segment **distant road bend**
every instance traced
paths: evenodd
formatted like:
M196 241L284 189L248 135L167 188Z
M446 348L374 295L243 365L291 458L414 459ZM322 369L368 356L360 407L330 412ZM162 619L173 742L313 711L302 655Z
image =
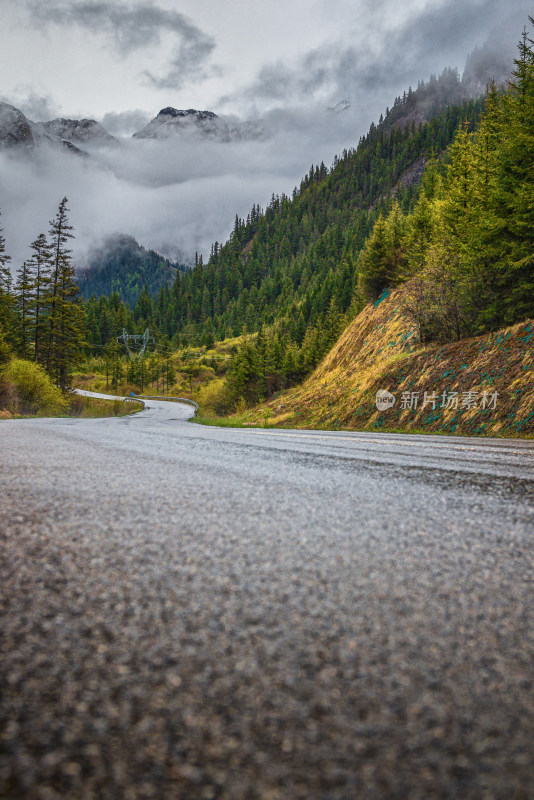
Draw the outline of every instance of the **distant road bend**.
M534 442L340 432L210 428L189 423L191 406L149 400L147 410L130 417L89 420L53 419L0 421L0 694L0 797L21 800L383 800L513 800L534 799Z

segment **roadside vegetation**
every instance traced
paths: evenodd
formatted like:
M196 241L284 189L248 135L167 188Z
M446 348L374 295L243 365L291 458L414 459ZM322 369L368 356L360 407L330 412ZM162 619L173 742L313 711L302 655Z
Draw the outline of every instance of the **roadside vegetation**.
M141 402L135 401L124 401L118 398L112 400L97 398L86 397L72 393L69 399L69 411L68 416L83 418L93 418L108 417L112 416L119 417L133 414L143 410L144 406Z
M77 370L72 373L72 387L98 392L111 393L127 396L131 393L173 397L178 396L194 400L209 413L226 414L233 408L227 385L228 369L243 341L242 336L214 343L211 347L203 346L184 346L174 352L170 349L166 350L159 345L141 359L130 359L121 352L115 340L97 356L89 356L81 360Z
M124 402L120 400L105 400L81 396L71 391L61 391L53 382L43 367L31 361L12 356L4 337L0 336L0 419L23 417L55 417L59 416L92 417L123 416L143 409L143 403Z
M235 416L236 423L296 428L474 435L529 437L534 436L534 320L529 320L486 334L449 343L421 343L417 335L417 324L403 308L406 295L412 288L408 285L384 294L378 302L366 308L346 329L333 349L309 378L301 384ZM385 389L395 396L395 405L382 411L376 406L376 393Z
M0 371L0 413L3 417L14 416L56 416L66 414L68 409L68 400L64 395L52 382L43 368L32 362L17 358L13 358L8 361Z

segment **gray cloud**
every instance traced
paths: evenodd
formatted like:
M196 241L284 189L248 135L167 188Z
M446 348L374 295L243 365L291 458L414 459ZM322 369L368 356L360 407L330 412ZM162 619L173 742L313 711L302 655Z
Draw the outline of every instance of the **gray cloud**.
M236 212L244 217L253 203L267 204L272 193L290 192L313 163L331 163L335 153L351 147L402 90L448 65L462 64L469 49L483 41L499 19L499 0L447 0L450 21L443 6L428 8L396 32L371 39L362 31L349 46L323 46L310 52L291 67L281 62L265 67L253 84L232 100L258 106L259 123L266 134L264 140L223 143L180 139L123 141L121 147L100 150L88 159L80 159L58 150L43 151L33 158L0 151L0 193L7 246L15 268L28 254L28 244L40 230L46 230L61 198L67 194L76 231L75 254L81 266L89 249L116 231L134 235L142 244L172 257L198 252L208 253L211 242L228 238ZM509 0L514 17L508 26L500 25L485 51L491 63L511 61L527 15L520 0ZM110 132L122 135L142 127L147 118L142 111L107 114L102 120ZM352 101L351 108L338 115L326 109L345 97ZM382 13L385 20L392 1L388 0Z
M30 119L38 122L51 120L59 115L59 107L50 95L43 96L31 90L21 91L15 95L5 96L0 96L1 101L15 106L20 110Z
M213 66L208 66L207 62L215 46L214 40L205 34L198 32L202 34L191 39L184 39L178 48L175 48L174 55L165 74L158 76L148 70L143 73L148 83L158 89L174 89L182 87L186 77L193 77L198 81L212 76L221 74L220 68Z
M146 112L136 109L122 112L110 112L106 114L99 120L109 133L116 136L128 136L141 129L150 121L151 117Z
M28 7L33 25L40 28L48 26L77 26L98 34L104 33L111 37L120 56L127 56L136 51L160 45L162 34L170 33L178 40L166 72L159 76L147 71L142 74L148 82L157 88L179 88L188 80L201 80L213 72L207 63L216 45L214 39L195 25L188 17L178 11L168 10L149 2L134 5L110 0L88 0L84 2L52 1L45 4L38 0L29 0Z
M353 101L368 104L373 94L381 107L391 103L397 93L448 66L462 67L467 53L489 36L494 44L486 52L493 51L502 71L503 57L511 62L515 54L514 46L524 24L528 22L528 2L524 0L508 0L505 11L501 0L448 0L440 5L428 5L417 14L411 14L391 32L386 29L388 15L385 1L366 8L371 17L366 20L365 30L355 30L351 44L329 43L304 54L294 66L280 61L264 66L253 82L240 91L221 98L221 107L244 102L291 107L297 104L307 105L318 100L332 102L347 97ZM373 30L374 36L369 37L369 28Z
M83 159L57 149L44 146L31 156L25 151L0 151L0 194L7 249L13 260L13 270L29 256L28 245L42 229L46 231L61 198L67 195L76 236L73 246L76 262L83 267L88 251L111 234L118 232L133 235L142 244L172 258L193 257L195 250L208 255L213 240L224 241L230 234L236 213L245 218L253 203L267 205L273 193L290 193L313 162L328 161L345 145L354 143L353 120L347 115L313 109L306 112L272 112L262 120L266 133L266 139L225 143L180 137L161 140L123 139L119 147L103 147Z

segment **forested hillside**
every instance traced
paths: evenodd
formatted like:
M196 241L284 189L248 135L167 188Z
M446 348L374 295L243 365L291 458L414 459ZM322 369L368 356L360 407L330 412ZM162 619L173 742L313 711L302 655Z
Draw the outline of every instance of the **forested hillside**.
M453 342L534 318L534 60L533 43L525 33L519 47L519 55L507 92L499 93L494 85L489 87L483 112L474 128L468 119L463 119L444 159L428 164L423 180L420 195L414 205L395 201L376 205L375 223L356 260L354 296L358 302L378 304L391 288L403 284L407 284L399 300L405 317L415 326L417 340L420 344ZM266 368L264 336L242 345L230 370L230 382L235 398L242 397L250 403L270 395L269 387L289 385L282 361L277 369ZM301 358L303 373L311 365ZM413 335L407 326L406 335ZM527 331L528 342L533 334Z
M381 210L386 213L396 196L403 209L411 209L418 195L417 182L426 161L442 153L450 143L460 122L466 119L473 128L484 104L481 100L453 107L429 122L387 132L384 125L374 126L354 150L344 152L329 169L323 164L313 167L291 196L274 196L265 211L254 205L246 220L236 219L231 237L224 245L214 244L207 265L200 259L191 272L179 274L173 286L162 290L154 301L143 294L133 311L134 322L140 329L148 326L178 341L210 341L241 333L244 326L252 333L264 326L274 326L283 338L301 346L309 329L324 328L329 316L334 338L339 332L345 315L357 300L354 295L357 257ZM93 302L90 306L90 342L97 345L105 344L98 332L99 319ZM103 313L125 317L124 309L113 310L99 305Z
M412 286L407 304L409 313L417 323L421 340L450 341L516 323L534 315L534 58L531 42L525 32L508 92L500 95L493 85L487 93L485 110L475 130L463 121L448 152L445 168L427 170L423 191L413 210L406 214L396 205L385 215L380 214L359 258L358 288L365 301L375 301L384 290L409 279Z
M444 344L434 342L423 346L418 339L416 325L403 309L408 283L391 291L376 304L370 304L349 324L331 350L309 378L297 386L249 410L240 409L238 420L247 424L309 428L420 431L461 435L534 435L534 388L532 384L534 365L534 322L527 321L487 334ZM391 392L397 401L389 409L377 408L376 395L379 390Z
M85 299L117 293L121 300L133 307L137 301L142 290L145 286L150 296L154 296L164 287L174 282L178 269L186 270L185 266L173 264L154 251L145 249L132 236L117 235L107 239L104 244L91 254L87 269L78 272L78 280L81 293Z
M324 164L313 167L291 196L273 196L266 210L254 205L246 220L236 219L230 239L224 244L214 243L207 265L200 258L191 274L178 276L170 293L164 286L158 298L148 304L143 296L133 318L139 328L147 325L179 342L181 336L191 342L210 341L241 333L243 326L254 332L264 325L276 327L299 346L307 329L323 322L328 311L346 314L354 298L357 257L380 212L387 212L396 196L404 212L412 208L418 193L418 184L428 159L440 158L452 140L460 122L468 121L471 130L479 118L484 101L468 99L479 89L478 79L484 57L483 51L472 55L462 77L451 68L399 96L355 148L344 151L328 169ZM110 269L105 291L84 291L84 295L117 292L121 299L127 299L125 289L112 280ZM90 340L97 345L105 344L94 325ZM155 294L147 281L148 295ZM91 319L98 319L93 305Z

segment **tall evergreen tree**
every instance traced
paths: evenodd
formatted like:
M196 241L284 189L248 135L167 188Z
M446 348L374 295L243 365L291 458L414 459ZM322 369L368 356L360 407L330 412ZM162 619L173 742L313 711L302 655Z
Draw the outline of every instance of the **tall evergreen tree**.
M34 348L33 359L38 362L42 360L43 355L42 351L46 333L48 288L50 284L51 252L45 234L41 233L31 244L33 254L30 260L33 280L33 302L34 306L33 321L34 330L33 332Z
M67 199L65 196L60 204L55 219L50 221L51 268L49 292L49 310L46 352L46 369L50 374L53 369L53 363L55 359L55 344L59 329L58 302L58 297L61 281L61 271L64 262L70 260L71 252L66 246L69 240L73 238L72 227L68 222L67 209Z
M75 272L71 258L71 251L66 245L73 236L73 229L68 220L67 197L61 201L55 220L51 221L50 236L52 258L49 291L49 317L46 368L62 389L66 388L70 369L84 341L83 326L83 310L80 304L78 288L75 282Z
M6 243L2 227L0 227L0 288L3 292L8 293L11 291L12 279L9 265L11 258L6 252Z
M2 227L0 227L0 325L3 329L9 343L13 344L15 340L15 326L14 299L12 293L12 278L9 265L11 258L6 252L6 243Z
M502 277L505 299L504 321L512 321L534 315L534 58L533 41L525 31L519 45L519 53L508 92L502 101L499 125L500 144L496 154L498 178L494 198L494 210L498 221L494 233L494 242L498 243L499 257L499 267ZM530 21L534 26L534 18L530 17Z
M17 270L17 278L14 289L14 293L18 317L18 348L20 355L24 360L29 358L31 350L34 306L33 301L33 294L34 286L30 262L25 261L21 267Z

